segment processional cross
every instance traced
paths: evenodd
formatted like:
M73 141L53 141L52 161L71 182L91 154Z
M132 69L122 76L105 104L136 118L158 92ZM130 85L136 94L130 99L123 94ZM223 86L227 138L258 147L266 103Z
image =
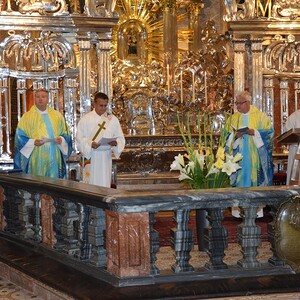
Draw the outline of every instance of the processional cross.
M95 141L96 137L97 138L101 131L106 129L105 125L106 123L104 120L100 125L100 122L97 126L99 127L92 140L93 141Z

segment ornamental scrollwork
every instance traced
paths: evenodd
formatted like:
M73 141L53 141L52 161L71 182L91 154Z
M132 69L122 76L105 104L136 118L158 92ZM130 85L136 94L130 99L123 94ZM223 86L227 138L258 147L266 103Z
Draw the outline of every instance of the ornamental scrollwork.
M76 68L76 59L74 51L68 42L60 35L45 31L41 32L39 38L32 38L30 32L25 32L21 35L17 34L13 31L9 31L9 36L0 43L0 57L1 61L0 66L5 68L9 65L11 69L18 71L47 71L54 72L59 70L63 65L65 69L70 68Z
M62 15L67 13L67 7L68 9L66 2L63 0L57 0L53 1L49 0L44 0L38 1L34 0L30 1L26 0L19 0L16 2L19 8L19 12L23 14L27 14L38 13L41 15L48 15L46 14L55 15Z
M264 64L266 69L279 71L280 72L300 72L299 56L300 58L300 43L296 41L294 35L290 34L285 38L279 35L275 36L272 43L266 48L265 56L265 60Z
M272 9L272 16L275 18L282 18L280 17L288 18L292 20L293 20L299 17L300 15L300 5L299 1L295 0L288 1L278 0L277 0L273 6Z

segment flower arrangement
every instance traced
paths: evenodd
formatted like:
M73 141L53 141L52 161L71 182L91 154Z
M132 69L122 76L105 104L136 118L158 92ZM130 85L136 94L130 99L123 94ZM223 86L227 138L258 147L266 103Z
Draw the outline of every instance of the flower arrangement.
M179 180L190 185L193 189L214 188L220 188L230 186L230 176L237 171L240 167L238 163L242 158L242 154L238 153L234 156L232 154L232 146L228 147L226 153L225 151L227 134L228 132L225 127L226 121L221 125L217 149L214 149L213 143L212 126L208 126L208 117L205 115L201 116L198 116L198 143L196 146L191 133L189 115L187 118L187 134L184 134L182 126L178 116L179 129L183 139L186 152L184 155L180 154L174 157L176 158L171 165L171 171L180 171ZM204 131L202 134L201 125L201 119L204 120ZM207 127L211 127L209 134L205 131Z

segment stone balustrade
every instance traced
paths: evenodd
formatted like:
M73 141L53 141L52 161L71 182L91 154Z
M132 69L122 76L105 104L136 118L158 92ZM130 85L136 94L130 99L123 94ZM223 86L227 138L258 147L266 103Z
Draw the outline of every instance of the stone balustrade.
M21 243L26 246L50 255L63 263L117 286L140 285L168 282L208 279L271 275L294 274L292 268L284 263L276 253L274 225L274 217L280 205L299 193L300 186L278 186L243 189L234 188L207 190L186 190L176 184L165 184L132 186L132 190L108 189L68 180L38 177L17 173L2 174L0 176L1 193L0 198L0 237ZM169 211L173 212L176 223L175 228L171 230L170 235L175 262L169 270L160 270L156 264L158 251L160 251L159 234L154 228L156 212ZM197 269L190 262L191 252L194 248L195 238L189 226L190 211L206 210L209 225L205 230L205 247L209 258L204 268ZM225 251L228 245L228 231L222 224L225 209L238 206L241 210L242 221L237 227L237 241L241 248L242 258L232 267L224 263ZM261 229L255 222L257 210L261 206L268 206L273 220L268 225L268 238L272 255L264 265L257 258L257 248L262 244Z

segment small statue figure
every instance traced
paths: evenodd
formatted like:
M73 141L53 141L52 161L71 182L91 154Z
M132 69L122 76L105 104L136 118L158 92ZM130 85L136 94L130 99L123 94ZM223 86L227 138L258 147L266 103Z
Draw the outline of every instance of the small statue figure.
M116 0L85 0L85 5L84 9L86 14L89 16L94 16L109 17L113 17L116 3Z
M255 17L255 2L257 1L253 0L247 0L246 2L245 0L244 7L245 15L245 19L254 19Z
M226 15L224 17L224 21L235 21L236 19L237 9L237 5L236 0L224 0L225 7L226 11Z

